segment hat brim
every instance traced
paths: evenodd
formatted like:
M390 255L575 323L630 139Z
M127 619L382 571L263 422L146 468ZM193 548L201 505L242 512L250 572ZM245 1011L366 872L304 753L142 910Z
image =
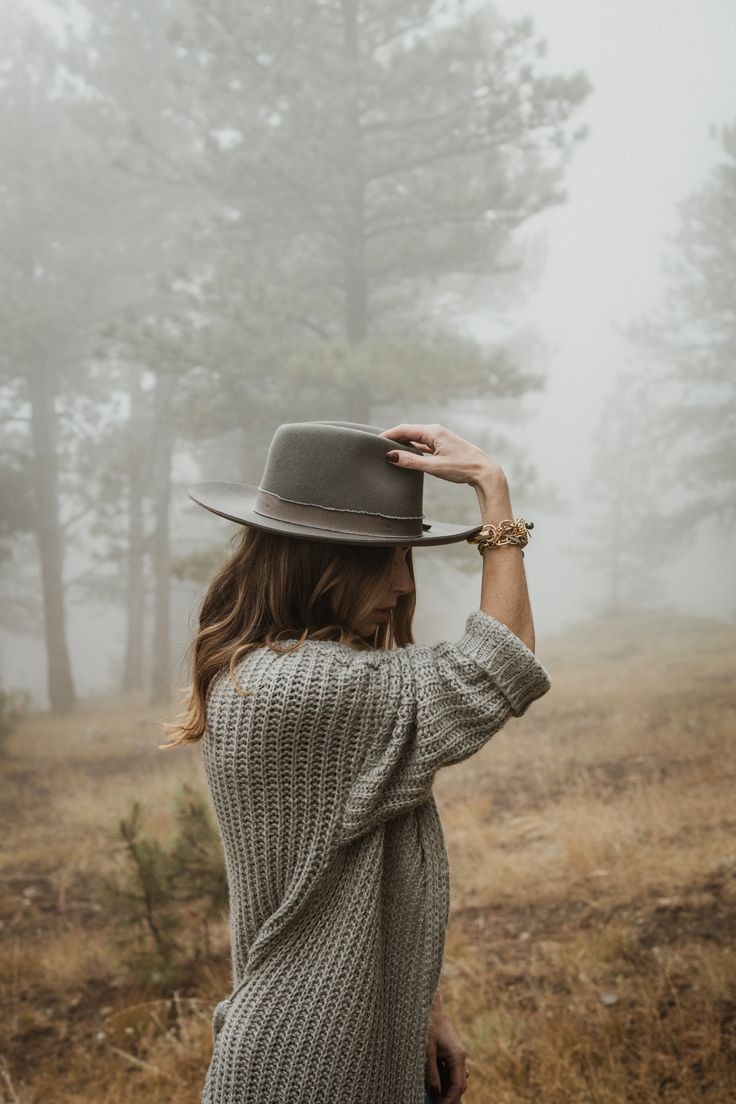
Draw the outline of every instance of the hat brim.
M432 526L417 537L392 537L341 533L330 530L272 519L255 512L254 505L259 491L256 486L241 483L219 482L203 482L189 487L187 493L194 502L215 514L234 522L265 530L302 538L344 544L353 544L375 546L424 546L446 544L460 541L478 533L482 526L482 522L471 526L425 519L424 523Z

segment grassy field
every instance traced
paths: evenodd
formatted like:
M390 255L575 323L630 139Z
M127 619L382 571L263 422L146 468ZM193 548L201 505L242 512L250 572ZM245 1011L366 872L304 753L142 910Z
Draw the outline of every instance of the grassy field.
M448 1010L469 1054L471 1074L466 1104L696 1104L731 1104L736 1098L736 761L732 752L736 709L736 629L712 621L645 614L601 620L539 643L537 652L553 678L553 690L470 760L439 773L434 790L445 828L452 873L452 908L441 987ZM126 922L124 906L99 900L99 883L119 876L129 859L118 823L138 799L147 836L166 841L174 832L173 796L185 782L206 793L198 748L158 751L162 715L129 705L95 701L65 720L29 716L8 741L2 764L1 950L0 1101L21 1104L162 1104L197 1104L209 1058L211 1007L229 988L226 916L204 927L196 900L177 903L177 936L185 966L175 980L129 967L126 944L145 950L151 930Z

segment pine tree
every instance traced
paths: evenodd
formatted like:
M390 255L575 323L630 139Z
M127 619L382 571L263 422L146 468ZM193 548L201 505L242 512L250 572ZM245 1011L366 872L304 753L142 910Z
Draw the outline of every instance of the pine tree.
M663 536L676 536L684 523L701 525L716 521L731 528L736 520L736 317L734 308L736 281L736 122L720 131L723 155L702 185L679 203L679 228L669 239L669 250L663 263L668 282L664 306L649 317L638 320L625 329L629 337L649 358L649 370L658 387L658 400L653 416L658 437L668 446L667 465L662 470L662 493L676 486L679 493L668 518L668 528Z

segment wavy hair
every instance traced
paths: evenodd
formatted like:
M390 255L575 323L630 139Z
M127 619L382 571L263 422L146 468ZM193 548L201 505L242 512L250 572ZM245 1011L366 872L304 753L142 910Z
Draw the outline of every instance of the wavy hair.
M413 642L412 623L415 606L415 590L400 595L386 622L380 622L370 638L360 636L354 627L367 620L379 601L392 568L395 547L377 547L300 539L245 525L231 541L232 551L212 579L199 610L199 628L187 652L192 684L185 689L184 709L175 723L163 725L170 742L158 746L163 749L198 741L205 732L207 691L215 675L227 667L236 690L243 695L250 693L239 685L235 672L236 663L249 652L263 645L282 655L298 650L306 640L332 640L360 650L402 647ZM412 581L414 573L410 547L407 563ZM282 647L280 641L296 638L293 644Z

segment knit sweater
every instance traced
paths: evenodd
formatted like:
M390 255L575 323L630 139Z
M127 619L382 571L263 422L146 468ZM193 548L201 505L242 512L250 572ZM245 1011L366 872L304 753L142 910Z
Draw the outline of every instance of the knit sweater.
M213 1052L201 1098L203 1104L416 1104L424 1101L425 1054L432 1001L440 976L449 910L448 856L432 788L437 769L468 759L550 687L549 675L528 647L504 624L477 608L468 617L459 641L364 652L336 642L308 640L293 654L280 655L263 646L244 656L235 668L241 686L256 694L240 696L225 669L210 684L202 746L206 775L222 839L229 890L232 992L213 1012Z

